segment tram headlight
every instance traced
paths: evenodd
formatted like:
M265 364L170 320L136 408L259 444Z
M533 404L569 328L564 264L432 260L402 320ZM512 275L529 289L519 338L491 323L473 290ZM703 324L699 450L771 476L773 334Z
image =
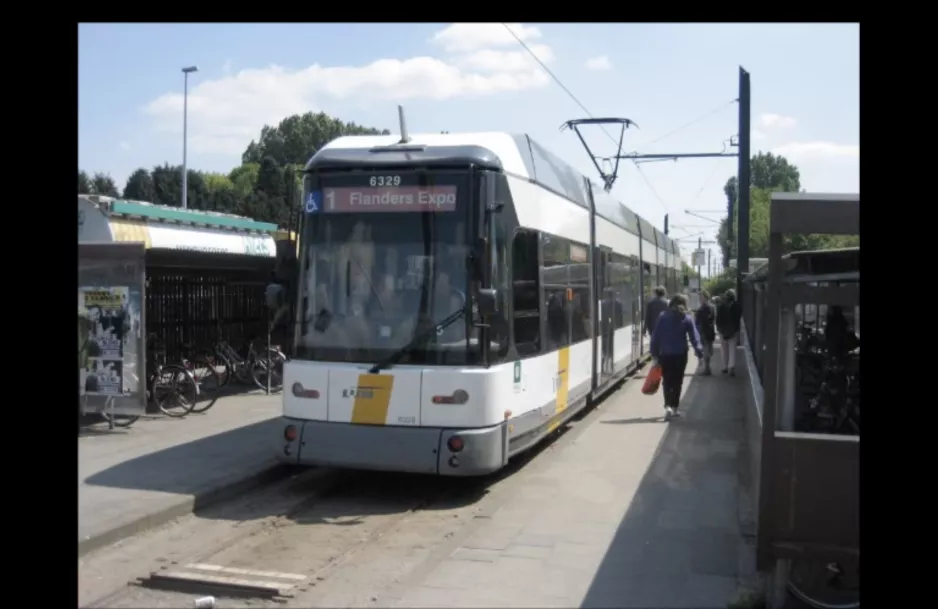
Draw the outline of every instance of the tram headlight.
M288 425L284 430L284 438L289 442L293 442L297 437L297 428L293 425Z

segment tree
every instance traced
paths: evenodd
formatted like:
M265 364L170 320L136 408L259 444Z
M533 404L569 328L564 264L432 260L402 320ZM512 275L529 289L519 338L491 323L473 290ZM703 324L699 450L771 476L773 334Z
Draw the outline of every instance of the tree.
M91 194L92 190L91 181L88 175L85 171L79 169L78 174L78 194Z
M283 170L280 165L273 157L268 155L264 157L260 165L257 180L255 187L255 191L259 193L263 193L272 198L277 198L282 197L284 190Z
M168 162L161 166L156 166L152 169L151 174L154 191L154 195L153 202L162 205L177 206L181 206L181 175L178 169L169 165Z
M750 195L750 257L766 257L768 241L768 203L772 192L797 192L801 189L799 169L781 155L759 152L751 158L750 165L751 188ZM736 239L731 243L728 238L728 218L724 217L721 221L718 232L718 240L722 255L724 268L729 268L731 260L736 258ZM727 198L734 202L734 217L738 212L738 181L736 176L731 176L723 187ZM737 218L733 217L734 237Z
M330 141L344 135L388 135L389 131L361 126L352 122L346 123L339 119L333 118L321 112L315 114L311 112L301 115L295 115L285 118L276 127L264 126L258 141L252 141L246 149L242 157L242 163L260 163L265 156L271 156L281 167L291 164L305 165L313 154Z
M127 199L146 202L151 202L155 201L154 183L150 172L143 168L139 168L130 175L124 188L123 197Z
M231 171L228 176L234 187L235 192L243 198L253 192L256 186L260 167L259 163L245 163Z
M112 197L120 197L120 194L112 177L108 174L101 172L96 172L91 180L91 189L94 194Z
M182 184L181 175L181 165L171 166L166 162L163 166L155 166L151 172L154 193L153 202L158 204L178 207L182 206L181 195ZM200 172L189 169L187 173L187 209L211 209L212 203L203 176Z

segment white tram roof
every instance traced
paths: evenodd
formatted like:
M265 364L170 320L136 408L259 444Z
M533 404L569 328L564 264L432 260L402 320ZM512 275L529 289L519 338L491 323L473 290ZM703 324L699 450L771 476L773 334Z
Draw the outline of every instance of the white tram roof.
M637 215L571 166L539 144L526 134L514 134L503 132L471 132L467 133L426 133L412 134L407 145L416 146L459 148L480 147L489 150L497 156L504 172L535 181L545 187L561 194L583 207L588 207L586 181L590 181L596 214L637 235L641 229L642 238L678 256L680 252L677 243L657 229L652 223ZM331 141L319 150L339 150L384 148L400 144L400 134L343 136Z

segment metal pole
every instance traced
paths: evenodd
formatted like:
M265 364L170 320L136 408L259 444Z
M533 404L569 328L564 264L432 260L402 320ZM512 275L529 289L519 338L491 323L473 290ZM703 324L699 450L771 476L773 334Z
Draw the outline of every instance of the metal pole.
M187 109L188 87L188 74L198 71L197 65L181 68L184 75L184 100L183 133L183 151L182 174L182 182L181 205L182 209L187 209Z
M702 248L702 236L698 240L698 245L697 252L695 252L695 257L697 258L697 262L698 284L700 285L702 282L701 267L700 263L701 261L699 258L698 253Z
M182 174L182 182L181 205L182 209L187 209L187 116L188 72L184 70L184 114L183 137L183 151Z
M707 264L708 268L708 279L713 277L712 271L711 260L712 248L708 248Z
M737 297L742 306L743 300L742 282L744 274L749 272L750 205L750 74L740 66L739 71L739 139L738 176L739 190L738 194L737 269Z

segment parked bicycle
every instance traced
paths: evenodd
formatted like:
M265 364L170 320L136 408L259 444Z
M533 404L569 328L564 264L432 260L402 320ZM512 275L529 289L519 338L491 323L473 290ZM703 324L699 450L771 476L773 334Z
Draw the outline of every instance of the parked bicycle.
M858 356L842 349L833 351L820 330L809 329L803 326L799 329L796 353L796 386L799 415L797 427L799 431L819 433L860 434L860 380Z
M219 391L222 386L222 376L218 371L218 359L211 350L199 349L190 344L185 344L183 348L186 354L180 363L192 376L198 388L195 402L190 410L194 413L204 413L214 405L219 396Z
M806 560L792 560L787 586L791 594L804 603L816 609L859 609L860 573L859 559L855 564Z
M279 346L273 345L269 350L263 347L259 349L255 348L258 339L248 341L245 357L221 337L221 328L219 327L219 338L213 348L214 356L218 359L216 368L219 372L221 387L226 386L233 377L240 384L251 385L266 390L268 373L270 377L271 392L278 392L282 390L283 378L283 365L286 360L285 354L280 350Z
M154 333L148 336L148 381L147 390L148 398L159 407L160 411L168 416L177 418L187 416L196 404L199 394L199 386L191 372L184 365L167 363L165 346Z

